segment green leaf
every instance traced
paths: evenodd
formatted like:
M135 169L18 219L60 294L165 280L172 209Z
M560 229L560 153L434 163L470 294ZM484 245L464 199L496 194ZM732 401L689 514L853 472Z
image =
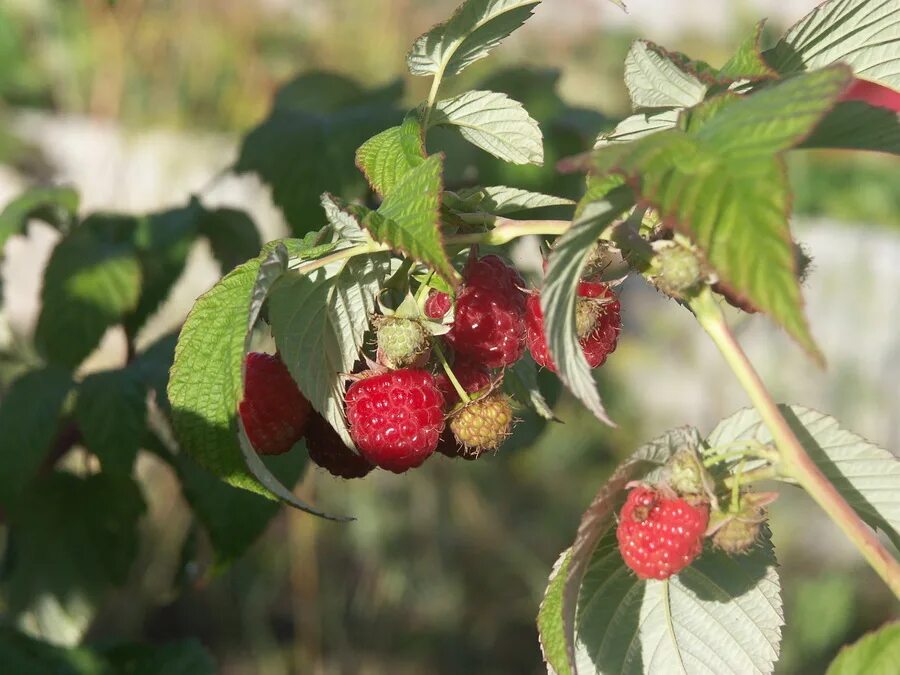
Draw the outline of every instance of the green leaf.
M873 106L861 101L843 101L831 110L812 132L798 147L803 148L830 148L877 151L900 155L900 114L885 108Z
M585 575L578 601L576 667L580 675L590 673L623 675L664 672L733 674L772 673L778 656L783 620L777 564L767 531L758 546L743 556L730 557L722 552L708 549L688 568L666 581L641 581L626 567L619 552L614 530L610 529L596 547Z
M0 456L4 457L0 465L0 503L7 506L21 494L32 479L45 459L56 436L63 405L72 386L71 376L66 370L51 365L45 368L28 372L18 378L0 400Z
M217 671L216 665L211 656L197 640L185 640L158 646L131 644L108 647L101 652L110 665L110 674L123 675L215 675Z
M279 503L223 482L199 465L187 453L180 453L174 457L185 498L208 534L215 551L215 569L221 570L240 557L261 535L280 508ZM270 458L269 465L276 476L286 485L293 486L307 464L308 456L304 449L298 447L293 451L277 457Z
M174 353L178 337L178 333L171 333L163 336L145 348L127 368L138 378L145 388L155 396L155 403L168 415L171 411L167 395L167 390L169 378L169 372L174 360Z
M698 77L680 68L658 45L642 40L638 40L633 43L625 59L625 82L634 108L690 107L701 102L706 94L707 86Z
M834 418L803 407L781 405L780 410L814 462L865 522L885 532L895 545L900 545L900 460L891 453L842 428ZM755 440L765 444L773 443L773 439L755 411L748 408L722 421L710 435L707 442L711 446L723 446L734 441Z
M765 53L766 61L782 75L816 69L838 62L848 63L856 75L886 84L900 90L900 12L893 0L831 0L821 4L789 30L776 46Z
M543 395L538 384L536 363L529 358L522 358L504 371L504 384L509 392L517 401L525 404L542 418L546 420L556 420L555 415Z
M47 642L30 637L8 626L0 626L0 661L7 672L17 675L46 675L50 672L54 675L107 675L106 666L101 657L88 649L80 647L68 649L55 646Z
M717 74L717 80L722 81L757 80L777 77L777 73L766 62L760 48L760 42L765 21L760 21L756 26L753 33L740 45L735 53L719 70Z
M638 113L625 119L617 125L613 131L601 133L596 142L595 148L600 148L609 144L633 141L656 132L674 128L677 124L682 109L671 109L656 113Z
M141 285L141 273L140 264L131 246L126 243L112 243L93 234L91 230L80 228L59 243L53 251L45 271L42 295L42 308L36 329L35 340L49 361L71 368L77 367L98 345L107 328L119 322L138 305Z
M576 619L586 570L595 557L599 542L608 535L614 536L615 518L626 498L626 487L630 481L660 477L663 467L670 457L682 448L699 449L701 445L699 433L690 426L672 430L639 448L630 458L621 464L597 494L589 507L582 516L574 544L570 550L569 567L563 590L561 610L567 651L570 662L574 663L576 655Z
M457 282L458 275L450 262L444 249L440 228L439 210L441 203L442 181L442 156L434 155L406 175L386 197L377 212L370 212L360 221L377 242L386 244L395 250L434 269L440 276L453 285Z
M501 93L486 91L469 91L453 98L439 101L436 105L430 119L430 126L449 125L457 127L466 140L496 157L515 164L528 164L541 165L543 161L543 138L537 122L529 116L522 104Z
M44 187L30 189L7 204L0 214L0 250L11 235L23 233L30 219L39 219L64 232L71 228L75 220L79 204L79 195L74 189L66 187Z
M450 193L452 201L451 207L458 211L473 213L485 213L495 215L505 215L521 211L554 206L574 206L574 201L568 199L512 187L502 186L490 186L488 187L476 187L459 190L456 194Z
M220 264L223 273L227 273L238 265L259 254L262 244L256 225L249 215L244 211L230 208L221 208L210 211L204 209L199 224L199 233L209 241L213 254Z
M571 668L566 647L565 632L562 617L562 598L564 583L567 577L570 559L570 551L566 550L560 556L552 568L547 587L540 606L537 621L540 643L543 657L548 666L548 674L553 675L566 675L571 672Z
M146 431L147 406L146 402L147 388L135 370L127 368L119 370L110 370L90 375L79 385L75 416L85 444L100 460L104 470L129 474L132 468Z
M366 177L373 190L383 196L387 195L407 174L425 162L426 154L421 124L414 115L408 115L400 126L390 128L369 139L356 152L356 164Z
M841 650L837 657L827 670L827 675L891 675L896 672L897 665L900 661L900 622L894 622L886 625L877 631L867 635L852 645Z
M237 406L242 396L241 375L245 340L248 330L247 320L254 286L260 267L260 260L254 259L236 268L197 301L182 328L176 349L168 387L168 397L172 407L174 428L182 448L202 465L227 482L241 488L267 494L246 467L237 441L235 419Z
M777 320L811 354L820 357L802 311L802 303L788 221L789 197L783 163L778 153L802 141L840 95L850 76L841 66L798 76L744 98L730 94L707 101L689 112L684 130L667 130L631 143L605 147L596 152L598 174L612 171L626 176L641 198L661 211L664 221L690 236L704 253L725 286Z
M581 272L593 245L608 226L634 203L629 188L621 187L613 190L605 198L589 205L566 233L559 238L550 254L546 280L541 295L541 303L548 346L562 382L601 421L612 425L600 399L592 373L578 341L575 326L575 299Z
M364 335L369 326L369 317L376 311L375 297L400 264L386 252L343 260L313 271L306 275L296 274L286 277L273 289L269 302L269 319L281 357L312 406L328 420L349 447L354 447L343 416L344 375L351 373L364 345Z
M290 92L278 97L270 116L246 136L234 169L237 173L254 172L271 188L274 202L282 211L294 233L300 235L317 229L321 226L320 194L330 191L346 199L361 198L367 193L367 185L354 164L354 154L358 147L374 134L399 121L400 114L394 106L402 94L402 86L394 85L378 90L366 91L342 78L313 73L299 78L289 85Z
M448 21L438 25L417 39L407 57L407 63L410 73L417 76L454 76L473 62L485 57L505 38L522 25L531 15L540 0L466 0Z
M54 472L42 477L8 515L10 529L9 552L2 587L9 613L41 632L44 626L57 626L64 619L75 642L87 627L93 610L110 588L125 584L139 547L138 522L146 507L137 484L131 478L103 473L82 478L65 472Z

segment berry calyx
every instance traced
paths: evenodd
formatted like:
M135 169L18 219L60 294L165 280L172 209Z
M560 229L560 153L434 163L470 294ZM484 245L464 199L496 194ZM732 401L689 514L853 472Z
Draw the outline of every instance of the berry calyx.
M758 541L762 526L767 517L767 506L777 498L777 493L772 492L762 493L743 492L739 495L737 507L725 512L712 514L709 528L712 532L712 541L714 546L730 555L739 555L748 553Z
M346 446L332 426L320 415L314 412L310 418L305 436L306 443L310 459L317 465L325 469L334 476L348 479L361 478L368 474L375 466Z
M666 465L667 483L679 496L707 495L713 487L713 480L693 449L682 447L668 461Z
M686 568L702 552L704 535L709 521L709 505L704 502L693 504L681 498L673 498L652 487L641 485L630 491L619 515L619 521L616 533L620 552L627 566L633 570L639 578L664 580Z
M513 420L512 408L508 397L498 391L476 399L464 406L451 417L450 428L459 446L458 454L467 458L473 459L490 450L496 450L508 436Z
M367 377L352 384L346 393L346 414L351 436L365 459L375 465L396 473L402 473L423 463L435 450L440 434L444 427L443 398L430 372L416 369L401 369Z
M464 285L457 298L454 321L446 339L456 352L482 364L488 368L505 367L520 360L525 348L525 328L524 321L526 294L522 289L524 282L516 271L496 256L487 256L470 262L464 274Z
M239 406L239 414L248 439L259 455L278 455L289 451L304 434L310 413L310 404L300 391L285 365L278 356L259 352L252 352L246 355L245 368L244 394Z
M423 361L427 361L429 350L428 333L419 321L396 317L385 317L377 321L377 357L379 363L391 369L398 369L413 366L423 365Z
M620 304L614 293L606 284L582 281L579 285L576 307L576 326L579 336L579 342L590 368L596 368L602 365L617 346L619 332L621 327ZM525 320L526 328L526 343L533 358L537 364L556 373L556 367L551 358L544 333L544 321L539 292L533 292L527 299Z

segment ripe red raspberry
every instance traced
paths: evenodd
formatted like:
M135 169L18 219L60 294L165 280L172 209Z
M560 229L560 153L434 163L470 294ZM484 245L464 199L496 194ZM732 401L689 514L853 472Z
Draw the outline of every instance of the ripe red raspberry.
M586 359L591 368L599 368L617 347L618 335L621 327L620 304L614 293L606 284L582 281L579 285L576 309L576 323L580 337L580 343ZM544 333L544 325L539 292L534 292L528 297L526 309L526 338L528 349L537 364L555 372L557 369L550 356Z
M640 486L631 490L620 513L617 534L620 552L626 564L642 579L653 579L664 580L686 568L702 552L704 535L709 521L709 506L705 503L694 505L681 498L668 498L652 487Z
M490 375L485 369L463 360L458 359L452 367L453 372L462 388L469 394L480 391L489 387L491 383ZM459 396L455 388L446 374L440 371L435 377L435 385L441 390L447 410L460 401Z
M310 404L300 391L286 367L278 356L253 351L246 356L244 396L239 405L239 413L246 433L254 449L261 455L276 455L286 453L303 436L310 413Z
M354 383L346 394L346 413L351 436L364 457L373 464L396 473L402 473L423 463L435 450L440 434L444 427L443 398L431 374L424 370L402 369L372 376Z
M452 305L452 300L448 294L434 290L431 290L427 298L424 307L424 312L427 317L433 319L440 319L448 313Z
M332 426L318 413L313 412L308 424L305 436L306 443L310 459L316 464L335 476L348 479L364 477L374 468L372 464L346 446Z
M516 362L524 351L525 326L524 321L526 293L522 290L524 283L516 271L496 256L487 256L470 262L464 275L465 283L457 298L453 325L446 337L447 342L460 354L489 368L504 367Z

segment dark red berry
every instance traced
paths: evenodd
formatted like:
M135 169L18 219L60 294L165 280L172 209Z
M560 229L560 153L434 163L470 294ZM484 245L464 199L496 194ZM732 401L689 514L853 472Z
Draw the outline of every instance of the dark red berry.
M346 446L332 426L318 413L313 412L309 421L305 436L306 443L310 458L313 462L335 476L348 479L365 477L374 467L367 460Z
M431 290L427 298L424 307L424 311L426 316L432 319L439 319L445 316L449 311L452 305L452 301L449 295L439 291Z
M709 506L705 503L692 504L681 498L668 498L652 487L640 486L631 490L620 513L617 529L617 538L620 552L626 564L642 579L653 579L664 580L686 568L703 550L703 541L709 519Z
M613 291L606 284L581 281L578 290L579 302L584 303L576 309L589 315L589 322L584 336L579 341L589 366L595 368L601 366L609 355L616 349L621 325L620 304ZM556 368L549 353L544 332L544 325L539 292L534 292L528 297L526 312L526 339L528 348L536 363L555 372ZM578 316L580 325L583 317Z
M459 383L466 392L470 394L480 391L489 387L491 383L491 376L485 369L464 360L457 359L452 368L453 372ZM435 377L435 384L441 392L445 402L445 407L449 409L460 400L458 393L447 375L440 371Z
M440 434L444 427L443 397L430 373L424 370L402 369L368 377L352 384L346 395L346 413L351 436L364 457L373 464L396 473L402 473L423 463L435 450Z
M254 449L261 455L275 455L287 452L304 434L310 413L310 404L300 391L285 365L277 355L255 352L251 352L246 356L245 367L244 397L239 406L239 413L246 433Z

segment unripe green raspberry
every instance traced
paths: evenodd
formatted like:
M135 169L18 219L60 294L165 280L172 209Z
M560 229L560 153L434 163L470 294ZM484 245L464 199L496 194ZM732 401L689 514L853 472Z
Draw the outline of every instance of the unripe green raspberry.
M387 317L379 321L377 332L378 359L381 364L391 369L399 369L417 365L425 357L429 347L428 335L425 329L418 321L394 317Z
M694 451L688 448L682 448L676 452L668 462L666 467L668 475L667 481L670 487L682 496L693 495L704 495L707 491L706 487L713 484L711 478Z
M673 242L661 242L656 247L657 251L652 263L653 269L653 281L658 288L665 293L676 298L688 291L702 279L702 270L700 262L694 252L685 247Z
M498 448L508 435L513 421L513 413L508 397L500 393L493 393L473 401L462 408L451 418L450 427L457 441L463 448L467 458L476 458L486 451Z

